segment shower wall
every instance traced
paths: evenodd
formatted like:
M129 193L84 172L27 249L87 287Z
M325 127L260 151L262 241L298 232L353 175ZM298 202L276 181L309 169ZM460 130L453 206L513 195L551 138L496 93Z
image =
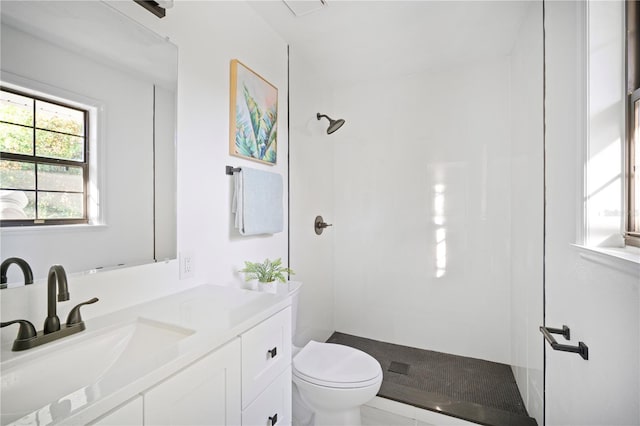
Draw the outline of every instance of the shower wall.
M290 56L291 129L291 263L303 285L298 344L313 338L321 341L333 330L388 342L511 364L529 414L542 424L542 342L538 330L542 313L542 207L542 2L532 2L510 52L475 61L382 80L367 80L341 85L327 81L303 61L294 48ZM326 135L327 122L315 120L317 111L346 120L346 124L333 135ZM316 237L311 226L316 213L335 226Z
M510 59L504 56L450 68L381 81L364 82L335 90L332 111L335 116L347 118L347 124L330 138L335 146L334 224L335 306L336 329L343 332L399 344L507 363L511 361L510 298L511 226Z
M538 327L543 324L543 300L542 296L543 264L543 226L544 204L543 171L543 73L542 3L531 3L511 53L511 220L511 270L510 274L511 296L511 366L522 397L530 416L536 418L539 425L543 425L543 346Z
M331 100L322 77L315 72L313 67L307 64L292 46L289 59L290 125L289 131L291 136L289 169L290 177L290 224L290 265L296 273L292 278L303 283L300 299L294 344L302 346L310 340L324 341L335 331L334 320L334 300L333 257L334 237L333 228L328 228L321 236L316 235L313 227L315 216L320 215L329 223L334 222L333 203L333 163L335 144L334 135L326 136L327 120L318 121L315 116L319 112L331 114L330 106Z

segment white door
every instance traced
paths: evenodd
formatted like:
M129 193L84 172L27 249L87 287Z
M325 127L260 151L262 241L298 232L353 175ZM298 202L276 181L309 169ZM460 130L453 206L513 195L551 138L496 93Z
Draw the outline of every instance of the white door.
M590 26L587 11L594 7L601 22L607 21L622 24L620 13L624 4L620 1L605 2L547 1L545 5L545 61L546 65L545 132L546 163L545 234L545 325L554 328L570 327L570 341L559 335L553 335L559 344L577 346L581 342L588 347L588 360L576 353L553 350L549 344L545 344L545 425L640 425L640 270L637 265L581 249L572 245L584 239L582 205L607 191L621 191L617 181L621 176L611 176L597 189L584 190L584 166L597 167L610 156L616 159L615 144L619 142L615 126L602 126L609 120L615 123L622 96L603 96L604 92L615 93L614 81L603 73L614 65L621 47L616 47L616 35L601 37L606 28L599 24ZM601 144L593 145L597 138L605 138ZM603 101L593 105L594 95ZM613 79L621 76L614 71Z

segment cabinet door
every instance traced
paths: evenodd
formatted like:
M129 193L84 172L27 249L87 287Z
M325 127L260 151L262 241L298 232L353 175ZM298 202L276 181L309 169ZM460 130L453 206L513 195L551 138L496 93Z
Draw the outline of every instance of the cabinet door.
M151 425L239 425L241 420L240 361L240 339L236 338L230 343L208 355L164 381L144 394L144 424Z
M242 335L242 407L246 407L277 377L291 364L291 308L289 307L271 317L248 331Z
M291 369L289 367L251 403L242 413L242 426L268 426L272 425L283 426L291 425L292 387Z
M143 426L143 406L142 397L138 396L132 400L120 406L103 416L95 422L89 423L93 426Z

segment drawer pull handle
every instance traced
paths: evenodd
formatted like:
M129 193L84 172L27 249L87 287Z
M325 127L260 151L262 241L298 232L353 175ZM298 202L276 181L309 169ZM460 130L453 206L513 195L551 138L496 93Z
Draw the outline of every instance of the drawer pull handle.
M277 413L267 419L269 420L271 426L274 426L277 422L278 421L278 417Z
M275 348L268 350L268 352L271 358L275 358L277 354L277 347L273 347ZM277 419L277 414L276 417L275 415L276 419Z

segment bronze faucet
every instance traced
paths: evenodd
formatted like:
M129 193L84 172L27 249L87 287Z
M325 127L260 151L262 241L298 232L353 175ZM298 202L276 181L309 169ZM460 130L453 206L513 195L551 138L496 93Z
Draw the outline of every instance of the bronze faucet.
M77 305L69 312L67 320L65 324L61 326L60 321L57 315L57 301L66 301L69 300L69 294L66 274L62 265L53 265L49 270L47 286L48 296L48 311L43 330L36 333L33 325L28 320L17 320L0 323L1 328L16 323L20 324L18 335L11 350L18 351L32 348L84 330L85 324L80 315L80 307L87 304L91 304L97 302L99 298L93 298ZM57 300L56 299L56 286L57 288Z
M0 266L0 288L7 288L7 272L8 268L11 264L15 264L19 266L23 273L25 282L25 285L33 283L33 274L31 269L28 263L24 259L16 257L11 257L4 260Z
M57 302L58 301L69 301L69 294L66 274L64 268L60 265L52 265L49 271L47 284L48 298L47 304L48 308L48 313L45 321L43 330L46 335L60 330L60 321L57 315ZM56 282L58 292L57 301L56 302Z

